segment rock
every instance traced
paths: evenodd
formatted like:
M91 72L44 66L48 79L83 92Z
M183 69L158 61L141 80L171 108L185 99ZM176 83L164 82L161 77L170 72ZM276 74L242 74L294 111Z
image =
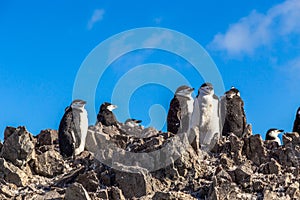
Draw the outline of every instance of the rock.
M56 130L46 129L47 130L42 130L38 136L37 134L37 147L38 147L46 145L51 145L58 144L58 134Z
M15 184L16 185L20 187L26 185L28 181L28 177L26 173L25 173L17 167L10 163L6 161L2 158L0 158L0 179L3 179L9 183Z
M252 177L253 171L250 164L248 163L244 163L243 165L239 166L234 170L229 173L230 174L233 181L240 185L244 188L246 188L250 186L252 182Z
M254 163L258 166L263 163L267 162L268 161L266 148L264 147L264 143L260 135L256 134L244 139L243 154Z
M96 192L99 186L99 181L97 177L97 174L93 171L88 171L88 172L84 174L80 174L77 178L76 181L81 184L82 184L85 189L89 192Z
M1 194L8 198L11 198L17 195L18 191L17 192L17 187L13 184L7 183L9 184L0 184L0 194ZM0 199L4 199L5 198L0 198Z
M299 133L295 132L291 132L293 133L285 133L282 138L284 146L285 145L286 145L290 143L292 143L294 145L299 145L300 143L300 137Z
M74 183L66 189L65 198L65 200L91 200L91 199L88 193L83 186L79 183L76 182Z
M299 183L300 182L294 182L296 183L292 183L287 189L286 193L293 199L300 199Z
M32 135L27 131L25 127L18 127L10 136L5 139L1 153L1 157L11 162L15 165L19 167L23 167L26 163L32 159L35 153L34 149L35 145L34 139Z
M4 140L5 140L11 136L16 130L16 128L14 127L8 126L5 128L4 135Z
M110 188L109 195L110 196L109 199L114 200L125 200L125 198L123 194L122 190L117 187L114 187L114 186Z
M118 186L122 191L125 197L126 198L130 199L135 197L138 198L149 194L153 192L152 187L155 187L152 185L151 178L151 174L148 173L145 169L138 167L132 167L136 169L132 170L127 168L131 168L130 167L124 166L124 171L115 171L115 179L116 183ZM134 171L138 173L129 173Z
M182 193L184 192L178 192L172 191L170 192L156 192L154 196L150 199L157 200L195 200L197 199L188 194Z
M58 175L63 173L64 171L64 161L60 153L54 150L50 150L37 156L36 159L34 163L34 169L37 174L43 176L51 178Z
M97 193L92 193L90 194L91 198L91 199L96 200L101 199L101 200L105 199L109 199L109 193L107 189L102 189L96 192Z
M46 194L42 196L42 199L45 200L55 200L53 199L58 200L63 199L63 195L59 194L57 191L53 190L53 191L46 192Z

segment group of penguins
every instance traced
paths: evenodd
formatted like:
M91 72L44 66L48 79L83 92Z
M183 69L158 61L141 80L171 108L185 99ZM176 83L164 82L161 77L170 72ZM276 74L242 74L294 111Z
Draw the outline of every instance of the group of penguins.
M239 90L233 87L225 93L222 97L218 98L214 93L214 89L212 83L204 83L199 88L197 96L193 99L192 94L195 89L185 85L178 87L171 101L167 117L167 131L174 134L185 133L192 131L198 134L197 143L200 149L205 149L209 147L214 140L218 140L222 136L227 136L233 134L241 138L246 136L248 127L244 107L244 103L240 95ZM59 126L58 137L59 135L59 147L61 155L66 158L78 155L84 150L85 146L86 137L88 129L88 116L85 107L86 101L76 99L66 109ZM105 101L100 107L96 124L100 124L103 126L112 126L119 127L119 123L112 111L118 107ZM274 141L281 145L278 135L285 131L280 129L272 128L266 132L266 140ZM293 132L300 132L300 106L296 114L293 128ZM125 120L125 125L132 127L140 126L141 120L131 119Z

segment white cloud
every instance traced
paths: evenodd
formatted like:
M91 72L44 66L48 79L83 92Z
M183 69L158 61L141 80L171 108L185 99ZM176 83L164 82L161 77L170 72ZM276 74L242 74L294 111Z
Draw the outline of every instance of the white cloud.
M300 0L287 0L282 3L274 6L268 10L265 14L259 13L257 11L253 11L247 16L241 19L236 23L229 26L228 30L224 34L220 33L216 34L212 42L207 46L211 49L221 51L225 51L228 55L233 56L248 55L252 55L256 49L260 47L267 46L271 46L273 42L291 34L300 34Z
M91 30L95 24L96 23L102 20L105 13L105 10L103 9L97 9L95 10L94 11L92 16L89 20L87 26L88 30Z

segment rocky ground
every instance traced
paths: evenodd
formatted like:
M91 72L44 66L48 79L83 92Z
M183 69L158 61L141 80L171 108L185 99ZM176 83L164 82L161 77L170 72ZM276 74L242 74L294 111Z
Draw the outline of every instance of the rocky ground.
M161 169L150 171L143 168L138 161L135 166L126 166L122 163L117 163L112 157L109 163L102 163L100 154L106 158L114 156L113 152L107 154L100 149L98 153L92 149L96 147L86 148L94 152L85 151L79 156L65 160L60 155L58 150L57 131L53 130L45 130L35 137L23 127L7 127L4 134L4 143L0 145L1 152L0 157L0 199L68 199L72 200L107 199L229 199L277 199L300 199L299 185L300 181L299 169L300 147L300 137L298 133L290 133L283 136L283 146L278 146L277 143L263 141L260 135L250 135L245 138L241 139L233 135L221 139L209 153L194 150L191 146L185 146L185 151L179 148L170 149L179 155L171 164ZM151 128L145 128L140 127L135 130L124 127L118 129L111 127L90 127L86 144L91 144L91 136L95 142L99 138L98 145L102 145L103 141L108 141L113 143L120 149L127 152L140 153L145 153L162 149L174 139L174 135L167 133L163 133ZM158 161L149 159L149 165ZM114 165L119 168L110 167Z

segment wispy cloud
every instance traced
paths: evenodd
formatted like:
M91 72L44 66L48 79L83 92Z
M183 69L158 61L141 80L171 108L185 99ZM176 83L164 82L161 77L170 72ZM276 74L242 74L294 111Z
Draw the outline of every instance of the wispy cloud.
M95 23L96 23L102 20L105 13L105 10L103 9L98 9L94 10L93 14L89 20L87 26L88 30L90 30L94 27Z
M285 37L291 34L300 34L300 25L299 21L300 17L300 0L287 0L282 3L274 6L265 13L259 13L255 10L251 12L248 16L242 18L236 23L230 25L226 33L219 33L215 35L213 41L207 47L213 50L224 51L230 56L252 55L254 51L261 47L265 47L272 46L275 40L280 40Z
M160 25L163 20L163 18L161 17L157 17L153 19L153 20L156 25Z

